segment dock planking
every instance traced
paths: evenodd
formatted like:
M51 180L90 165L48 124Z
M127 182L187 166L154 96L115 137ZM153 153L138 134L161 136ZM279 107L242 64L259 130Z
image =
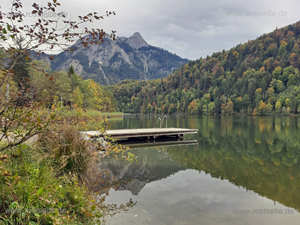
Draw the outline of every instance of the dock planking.
M160 136L176 136L181 137L185 135L186 134L193 134L197 133L198 129L175 128L144 128L142 129L122 129L110 130L106 130L106 134L116 139L122 138L138 138L147 137L148 139L152 138L154 139ZM82 133L92 137L101 136L98 131L86 131Z

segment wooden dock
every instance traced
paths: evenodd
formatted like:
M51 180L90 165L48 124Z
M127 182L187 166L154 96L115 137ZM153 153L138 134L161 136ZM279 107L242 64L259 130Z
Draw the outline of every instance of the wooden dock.
M193 134L197 133L198 129L173 128L147 128L143 129L125 129L107 130L106 133L108 135L115 139L119 139L138 138L142 138L155 139L160 136L173 136L182 137L186 134ZM91 137L99 137L101 136L98 131L84 131L86 132L81 132Z

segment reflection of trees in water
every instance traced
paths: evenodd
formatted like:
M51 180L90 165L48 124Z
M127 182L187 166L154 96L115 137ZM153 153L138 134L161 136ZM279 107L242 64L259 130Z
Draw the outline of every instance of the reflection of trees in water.
M119 205L115 204L109 204L105 202L106 198L108 195L108 193L104 195L98 195L96 198L96 204L98 208L102 215L101 220L101 224L105 224L115 215L122 212L127 212L134 207L137 203L136 200L134 203L131 198L128 202Z
M113 216L121 212L126 212L133 208L137 203L137 201L133 202L131 198L126 202L122 204L106 203L106 199L109 195L109 190L112 189L117 189L120 184L120 183L113 174L109 173L109 171L102 168L95 173L95 177L92 182L91 188L93 192L93 199L95 199L95 207L100 214L101 211L101 217L99 213L101 224L106 224L106 222L110 220Z
M253 118L249 117L243 118L238 118L228 117L217 119L206 117L198 121L198 138L199 146L190 146L186 148L178 150L169 147L167 153L175 159L180 160L186 167L209 173L215 178L227 179L234 184L255 192L272 200L277 201L289 207L292 207L300 211L300 169L299 165L300 149L300 120L297 118L267 118L259 117Z
M149 149L136 151L132 150L132 151L139 160L131 162L124 160L117 160L114 158L107 158L100 160L99 166L103 172L99 177L101 177L96 184L93 189L99 195L96 197L98 205L102 207L103 217L103 222L109 221L112 216L120 212L128 211L135 206L137 202L133 202L131 199L126 203L119 205L105 203L105 200L109 193L109 190L113 189L118 190L129 190L133 195L137 195L147 183L165 178L181 170L187 169L186 167L181 165L181 163L172 159L165 150L168 147L158 147Z

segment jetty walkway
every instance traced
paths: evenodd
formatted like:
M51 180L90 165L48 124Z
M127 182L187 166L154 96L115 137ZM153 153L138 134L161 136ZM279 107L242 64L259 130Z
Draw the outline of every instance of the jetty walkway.
M198 129L173 128L145 128L143 129L122 129L110 130L106 130L106 134L110 136L115 139L142 138L142 137L150 139L155 139L160 136L173 136L182 137L186 134L193 134L198 132ZM104 135L100 135L98 131L85 131L81 133L83 133L87 135L90 137L100 137Z

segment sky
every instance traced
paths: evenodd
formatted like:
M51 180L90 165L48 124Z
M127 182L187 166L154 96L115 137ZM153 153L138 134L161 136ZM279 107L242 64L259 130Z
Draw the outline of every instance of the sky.
M115 30L117 36L128 37L138 31L149 45L163 48L184 58L194 60L224 50L228 50L237 45L257 38L264 33L268 33L276 29L296 22L300 20L300 16L299 12L300 4L300 0L253 0L249 1L239 0L83 0L58 0L61 4L60 10L66 13L69 18L75 19L79 15L84 15L90 12L97 12L104 15L107 10L116 12L116 16L111 16L102 20L89 25L89 27L102 28L108 33L112 30ZM23 4L23 10L30 12L33 1L29 0L22 0ZM1 10L4 11L9 8L12 0L1 0ZM45 4L49 1L44 1L36 0L37 4Z

